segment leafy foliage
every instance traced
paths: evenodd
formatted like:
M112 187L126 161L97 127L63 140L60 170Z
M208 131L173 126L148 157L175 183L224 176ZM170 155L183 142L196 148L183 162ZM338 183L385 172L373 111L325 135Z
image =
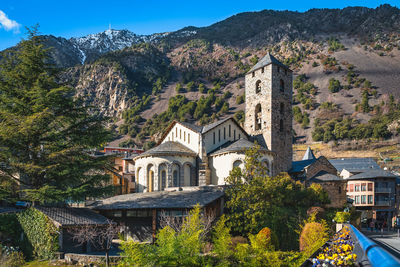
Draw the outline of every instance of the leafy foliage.
M317 222L315 219L315 215L311 215L309 219L305 221L301 231L300 238L300 251L304 251L308 255L310 255L322 246L329 238L329 230L328 226L324 220Z
M29 39L23 41L19 44L20 48L16 53L7 57L0 67L0 163L0 180L15 180L30 188L26 193L25 197L30 200L44 202L71 200L81 200L88 196L98 196L110 192L112 188L105 186L104 182L109 180L109 176L101 173L109 158L94 158L88 154L89 150L103 145L110 139L110 133L105 127L104 119L97 115L89 116L87 108L83 106L81 100L73 98L74 90L70 87L59 85L56 81L57 70L52 66L46 63L48 59L48 51L44 49L40 39L36 34L36 28L30 31Z
M33 248L33 256L37 258L44 259L50 259L54 258L55 254L54 254L58 249L58 233L57 229L50 219L41 212L34 208L30 208L17 214L18 221L22 228L25 236L27 240Z
M280 241L279 247L284 250L297 248L298 236L295 232L301 219L305 217L307 209L315 203L319 203L324 198L320 196L320 192L312 189L308 189L292 180L288 175L281 175L274 177L269 177L265 166L260 161L261 155L258 150L259 148L256 146L246 152L245 165L243 171L239 168L234 168L225 181L231 185L226 192L228 199L226 204L228 211L227 215L228 221L228 226L232 228L233 233L244 234L258 233L262 228L267 227L271 229L277 236ZM285 224L281 223L285 220Z

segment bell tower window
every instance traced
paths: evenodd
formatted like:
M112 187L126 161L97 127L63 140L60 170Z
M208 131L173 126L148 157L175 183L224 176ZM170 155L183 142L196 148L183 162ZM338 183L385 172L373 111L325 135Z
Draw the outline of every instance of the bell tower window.
M280 114L284 114L284 103L280 103Z
M256 83L256 93L260 93L261 91L261 82L259 79Z
M283 119L280 120L279 131L282 132L283 132L284 125L283 124Z
M256 108L255 109L255 130L259 130L261 129L262 119L261 104L257 104Z
M283 92L285 88L284 83L284 82L281 78L280 83L280 91L282 91Z

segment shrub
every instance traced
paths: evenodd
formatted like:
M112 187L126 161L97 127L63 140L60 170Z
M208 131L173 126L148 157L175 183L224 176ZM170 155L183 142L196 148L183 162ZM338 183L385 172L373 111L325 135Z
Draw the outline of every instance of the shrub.
M301 232L300 237L300 251L302 251L308 254L311 254L319 248L327 241L329 237L328 232L328 228L326 224L327 223L311 222L310 222L305 224Z
M338 223L344 223L350 221L350 213L348 212L336 212L336 214L334 218L334 221Z
M226 225L226 219L224 215L223 216L222 215L214 228L213 239L213 251L212 251L216 256L218 258L218 262L219 262L218 266L229 266L230 264L229 260L232 256L233 255L232 246L232 240L230 234L230 230Z
M236 247L240 244L248 244L248 242L247 238L240 236L234 236L236 237L232 237L231 240L232 248L235 249L236 249Z
M198 85L198 89L200 93L207 93L207 88L203 85L205 84L201 83Z
M244 103L244 95L239 95L241 96L237 96L236 99L236 104L239 104L237 105Z
M254 236L252 235L249 236L253 249L263 251L271 251L278 247L278 239L268 227L264 227L264 228L260 230L258 234Z
M176 93L178 93L178 94L182 92L184 92L184 88L182 87L181 83L177 83L175 89Z
M312 67L317 67L318 65L318 63L314 61L312 65Z
M341 86L340 81L333 78L332 77L329 81L329 84L328 89L333 93L339 92L341 88Z

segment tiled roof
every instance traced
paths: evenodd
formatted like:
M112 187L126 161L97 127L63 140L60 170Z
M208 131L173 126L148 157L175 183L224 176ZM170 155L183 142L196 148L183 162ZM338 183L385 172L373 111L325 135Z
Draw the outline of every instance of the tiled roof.
M109 221L107 218L89 209L85 208L56 207L40 206L35 206L35 208L43 213L53 221L63 226L82 225L94 225L105 224Z
M179 155L196 156L196 153L182 144L177 142L171 141L167 141L137 156L136 158L139 158L145 156L154 156L168 154Z
M377 164L373 158L343 158L341 159L333 159L329 160L332 165L340 172L344 169L345 169L351 172L352 171L358 171L372 169L380 169L379 165Z
M389 172L385 171L381 169L370 169L372 170L367 170L361 173L348 177L346 180L355 180L362 179L381 178L396 178L397 176Z
M310 165L317 160L315 159L308 159L310 160L293 161L292 163L292 167L290 171L288 172L293 173L295 173L303 171L304 169L305 168Z
M320 171L319 173L312 177L312 178L308 180L310 181L319 183L317 182L337 181L341 181L344 180L336 175L328 173L325 171Z
M203 207L211 203L224 195L224 193L222 189L218 187L195 187L181 191L162 191L142 193L137 193L121 195L102 200L93 208L96 210L132 209L167 208L191 208L198 204Z
M244 152L255 145L255 144L250 141L246 139L241 138L241 139L232 142L228 142L214 150L209 153L210 157L211 156L223 153L232 152ZM263 152L269 152L269 150L263 147L260 147L260 151Z
M302 159L303 160L307 160L316 159L316 158L311 148L310 149L309 145Z
M262 59L258 61L258 63L252 67L248 73L252 72L267 65L272 64L278 65L284 68L289 69L287 66L282 63L277 59L269 53L267 53Z

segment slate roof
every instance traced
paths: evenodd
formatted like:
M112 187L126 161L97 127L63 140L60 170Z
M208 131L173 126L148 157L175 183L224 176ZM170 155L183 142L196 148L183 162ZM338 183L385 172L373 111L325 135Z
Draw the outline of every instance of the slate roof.
M209 153L210 156L219 155L217 154L232 152L244 152L255 145L255 144L250 141L246 139L241 138L235 141L230 141L226 143L214 150ZM260 151L263 152L269 152L269 150L261 146L260 147Z
M304 168L305 168L310 165L317 160L315 159L308 159L310 160L293 161L292 163L292 167L290 171L288 172L295 173L300 172L304 170Z
M185 122L177 122L188 128L196 132L201 133L203 128L203 126L200 126L193 124Z
M144 209L157 208L161 209L170 208L192 208L197 204L203 207L222 197L224 193L222 189L218 187L196 187L181 191L162 191L142 193L135 193L116 196L103 200L94 207L95 210L114 210L137 209Z
M45 214L49 218L53 221L62 226L87 225L96 225L107 224L109 219L89 209L85 208L56 207L40 206L35 206L35 208Z
M204 126L202 130L202 132L203 134L214 128L223 123L231 119L232 119L232 117L228 117L224 119L222 119L220 120Z
M302 159L303 160L307 160L316 159L316 158L311 148L310 149L309 145Z
M340 172L344 169L345 169L351 172L351 171L355 171L360 172L364 170L376 169L380 169L379 165L377 164L373 158L343 158L341 159L333 159L329 160L332 165Z
M248 73L250 73L258 69L268 65L270 64L274 64L280 66L284 68L289 69L287 66L282 63L277 59L269 53L266 54L266 55L253 66Z
M196 156L196 153L182 144L177 142L171 141L167 141L137 156L136 158L139 158L145 156L153 156L169 154L178 155L192 156Z
M336 175L332 174L331 174L325 171L321 171L318 173L310 179L308 180L310 181L319 183L318 182L338 181L340 181L344 180Z
M381 169L371 169L355 175L353 175L347 178L346 180L355 180L362 179L381 178L396 178L397 176L389 172L385 171Z

